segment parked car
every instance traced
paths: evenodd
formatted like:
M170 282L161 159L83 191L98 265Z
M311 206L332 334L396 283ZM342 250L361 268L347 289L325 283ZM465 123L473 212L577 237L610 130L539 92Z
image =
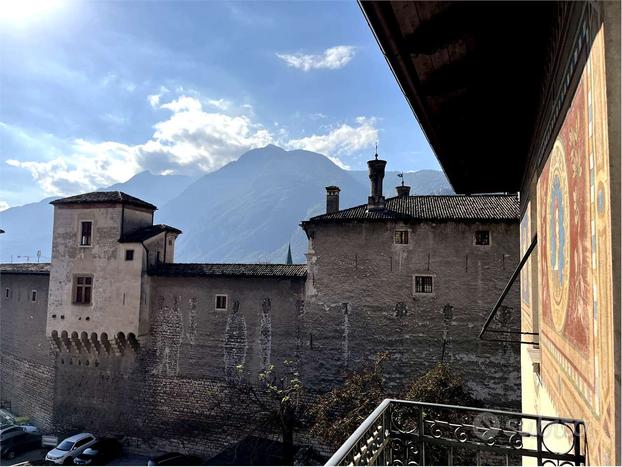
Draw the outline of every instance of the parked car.
M55 448L48 452L45 458L46 460L55 464L68 464L72 463L73 459L82 453L86 449L96 442L95 436L89 433L81 433L65 439Z
M175 466L196 465L200 465L201 459L195 456L190 456L179 453L167 453L157 457L149 459L147 464L148 466L171 465Z
M84 450L83 452L73 459L73 463L77 465L104 465L115 458L120 456L121 452L121 445L117 440L109 438L98 439L94 444Z
M0 429L0 441L3 441L6 437L12 435L10 434L16 433L27 432L35 434L41 434L38 428L34 426L30 425L11 425L9 426L5 426Z
M13 459L17 454L37 448L41 448L41 435L26 432L21 430L13 431L4 434L0 446L0 457L8 459Z

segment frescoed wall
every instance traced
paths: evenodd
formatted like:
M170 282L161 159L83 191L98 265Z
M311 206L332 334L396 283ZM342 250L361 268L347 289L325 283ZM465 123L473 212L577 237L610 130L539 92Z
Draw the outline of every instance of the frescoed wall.
M542 380L560 416L584 419L587 427L589 464L613 464L615 460L614 339L612 292L611 228L608 138L603 34L602 29L595 40L576 93L548 160L538 180L538 226L539 306L541 317Z

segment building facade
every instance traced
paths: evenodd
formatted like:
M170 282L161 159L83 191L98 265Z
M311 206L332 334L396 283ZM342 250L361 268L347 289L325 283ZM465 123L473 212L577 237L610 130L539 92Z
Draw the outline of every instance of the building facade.
M458 366L475 398L512 408L520 404L519 353L517 346L489 347L477 341L475 322L483 317L518 260L518 201L516 196L408 196L408 187L399 187L400 196L384 198L382 187L385 161L373 160L369 162L372 193L367 204L339 211L339 187L328 187L327 213L302 223L309 238L308 264L181 264L174 261L175 238L182 232L170 226L152 224L155 206L120 192L91 193L54 201L55 211L52 264L30 265L2 265L1 349L2 401L18 414L28 415L46 431L84 430L124 437L125 443L146 449L170 449L212 455L254 430L262 433L261 420L252 418L243 401L222 399L232 381L242 375L251 381L272 364L279 369L285 360L295 361L311 396L340 384L348 370L357 370L385 350L393 355L386 371L388 386L397 393L439 360ZM519 307L518 293L511 296L501 325L511 325L511 307Z

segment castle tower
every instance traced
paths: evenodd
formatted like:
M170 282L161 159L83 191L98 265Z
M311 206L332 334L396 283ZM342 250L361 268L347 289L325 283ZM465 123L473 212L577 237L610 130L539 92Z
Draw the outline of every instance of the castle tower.
M147 270L160 264L173 261L174 240L181 231L164 225L152 225L156 206L118 191L89 193L56 200L51 203L54 207L54 221L47 324L47 334L59 343L59 348L104 347L131 341L145 332L148 324L148 281Z

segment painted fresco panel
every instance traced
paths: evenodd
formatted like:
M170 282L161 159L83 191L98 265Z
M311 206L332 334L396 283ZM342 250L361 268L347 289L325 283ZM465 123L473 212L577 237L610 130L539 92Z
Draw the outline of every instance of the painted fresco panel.
M533 322L538 319L534 314L534 306L532 303L534 299L534 293L532 281L532 264L534 263L531 256L525 263L520 274L521 321L521 330L525 332L537 332L537 323ZM520 253L521 259L525 255L530 245L533 236L532 227L531 202L530 201L521 220L520 227Z
M613 326L611 254L611 220L609 208L609 166L603 34L601 30L596 39L576 93L548 160L538 180L538 228L541 326L542 368L543 381L561 415L584 419L587 424L590 464L611 464L614 460L614 435Z

